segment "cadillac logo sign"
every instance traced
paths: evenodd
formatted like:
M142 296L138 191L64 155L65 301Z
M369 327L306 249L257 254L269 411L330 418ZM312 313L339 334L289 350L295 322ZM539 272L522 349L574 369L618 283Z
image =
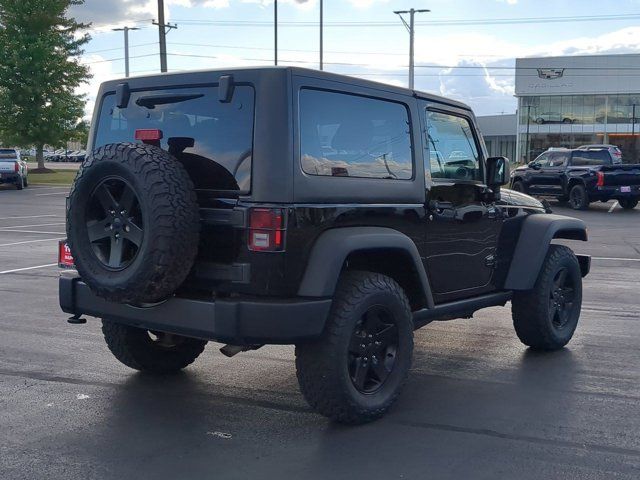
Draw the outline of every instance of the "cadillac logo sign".
M539 68L537 70L539 78L544 79L555 79L563 77L564 68Z

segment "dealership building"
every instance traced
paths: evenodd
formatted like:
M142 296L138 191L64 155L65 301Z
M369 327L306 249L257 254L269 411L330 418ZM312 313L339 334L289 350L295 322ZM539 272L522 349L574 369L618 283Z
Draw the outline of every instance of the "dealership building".
M520 162L529 161L550 147L564 147L573 148L587 144L615 144L622 149L624 162L638 162L639 145L640 89L640 55L632 54L573 56L516 59L515 92L518 102L517 127L517 158Z

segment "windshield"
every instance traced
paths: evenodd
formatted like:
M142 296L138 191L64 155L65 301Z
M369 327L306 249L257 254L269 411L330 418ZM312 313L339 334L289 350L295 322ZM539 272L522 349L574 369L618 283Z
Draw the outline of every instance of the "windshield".
M248 86L236 86L231 103L219 102L217 87L182 88L132 92L127 108L115 107L115 94L107 94L103 100L94 144L94 148L110 143L133 142L136 129L158 129L162 131L161 148L169 151L185 165L197 189L229 190L247 194L250 190L253 129L254 89Z

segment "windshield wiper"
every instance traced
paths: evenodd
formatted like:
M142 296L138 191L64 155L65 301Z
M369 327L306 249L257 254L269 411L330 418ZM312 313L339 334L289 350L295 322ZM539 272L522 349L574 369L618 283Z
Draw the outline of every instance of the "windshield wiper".
M162 95L149 95L138 98L135 103L140 106L151 109L158 105L173 104L203 97L205 94L166 94Z

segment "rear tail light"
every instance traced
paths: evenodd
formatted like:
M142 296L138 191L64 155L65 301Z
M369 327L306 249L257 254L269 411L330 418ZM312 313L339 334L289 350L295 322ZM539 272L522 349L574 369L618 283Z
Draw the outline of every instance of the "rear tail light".
M70 268L75 268L74 260L69 247L66 240L59 241L58 254L58 267L63 268L69 269Z
M604 186L604 172L599 171L598 173L597 171L597 186L600 187Z
M163 137L162 130L158 129L136 129L134 136L135 140L139 140L146 144L157 146L160 146L160 141Z
M283 251L286 226L286 219L284 209L252 208L249 215L248 244L249 251Z
M14 167L15 172L19 172L19 164L16 160Z

